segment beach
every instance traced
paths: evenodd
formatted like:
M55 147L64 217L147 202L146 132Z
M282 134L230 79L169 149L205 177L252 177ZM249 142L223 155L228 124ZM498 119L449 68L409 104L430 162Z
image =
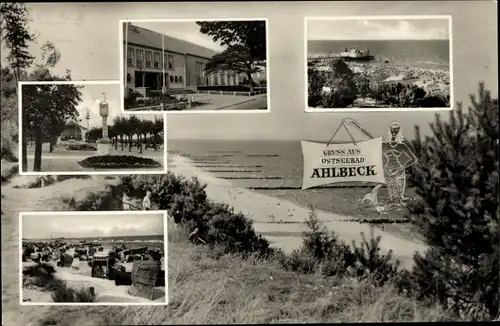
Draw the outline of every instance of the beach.
M281 248L287 253L299 248L302 243L301 232L306 231L304 221L309 216L310 210L291 201L269 196L236 186L230 181L217 178L212 174L196 167L190 159L176 154L169 154L169 160L168 169L172 172L190 178L195 176L203 183L207 184L206 190L208 198L216 202L225 203L241 212L254 221L254 227L257 233L261 234L270 241L273 246ZM317 215L327 228L335 232L340 239L350 243L354 240L359 244L362 239L361 232L368 236L382 236L380 246L385 252L392 250L396 258L400 259L403 267L410 268L413 264L413 255L415 251L423 252L427 248L424 244L406 239L367 225L356 222L344 222L349 216L319 210L315 210Z
M389 63L379 62L362 63L358 62L349 62L347 66L355 73L366 76L373 82L382 83L409 83L423 88L428 94L443 95L450 95L450 72L449 68L441 66L430 68L412 67L408 65L401 65ZM310 66L319 71L323 71L327 72L331 70L327 63L323 60L319 63L312 63L316 61L315 56L307 58L311 62Z
M40 303L47 302L54 302L55 291L62 294L63 290L57 290L56 284L61 281L65 283L63 287L77 291L86 291L92 289L96 295L93 302L103 303L118 302L124 303L128 302L139 303L166 303L165 286L157 286L153 288L153 294L151 299L131 294L132 286L125 283L115 282L115 278L100 277L94 274L92 263L100 261L105 262L105 264L98 263L98 266L105 266L106 273L110 273L108 264L109 258L108 253L114 250L114 246L126 245L130 250L147 247L152 250L158 249L162 251L164 247L163 243L157 240L142 240L134 239L113 241L95 242L87 249L82 245L85 241L76 239L67 241L57 240L38 241L34 242L25 240L23 244L23 277L21 298L22 302ZM117 261L117 264L123 266L124 271L131 272L134 262ZM40 271L48 268L55 270L50 278ZM165 258L160 259L161 269L165 274ZM91 253L90 247L94 248L95 253ZM28 254L35 249L35 253ZM121 281L125 276L121 274ZM62 256L66 257L63 262ZM160 277L165 279L165 275Z

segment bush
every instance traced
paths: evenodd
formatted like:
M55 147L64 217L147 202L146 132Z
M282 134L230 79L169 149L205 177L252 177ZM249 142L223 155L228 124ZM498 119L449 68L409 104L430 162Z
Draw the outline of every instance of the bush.
M88 144L70 144L72 145L67 145L66 148L68 150L73 150L78 151L76 150L85 151L96 151L97 149L96 147Z
M363 234L363 241L359 247L353 242L351 247L338 239L334 232L328 231L322 224L313 211L306 222L309 230L303 233L303 243L301 248L292 252L289 256L285 255L281 255L279 259L281 266L286 270L308 274L319 273L327 277L334 276L345 277L349 276L361 279L369 278L381 286L387 282L396 278L399 262L393 258L391 252L385 255L380 253L379 242L380 244L380 237L367 241Z
M28 267L24 267L22 272L24 277L28 277L31 281L30 283L36 286L43 287L47 287L55 278L54 276L55 270L53 266L49 264L45 263L42 263L34 265Z
M17 136L18 131L17 128L17 124L10 121L3 121L2 119L1 126L1 138L0 157L1 159L13 162L17 162L18 160L15 155L14 152L16 148Z
M131 155L103 155L101 156L93 156L85 159L79 162L80 165L86 168L116 169L121 168L130 168L161 167L161 164L159 162L149 158L140 157Z
M80 303L85 302L96 302L96 295L90 292L89 288L83 288L75 289L68 287L66 282L60 281L53 285L51 297L54 302L76 302Z
M485 312L491 319L499 314L499 258L500 254L498 221L499 217L498 168L499 135L498 126L498 103L481 84L479 90L479 98L471 97L472 104L468 114L463 113L460 103L450 114L449 122L443 122L438 114L432 126L433 137L420 138L419 130L415 130L417 138L412 144L412 148L421 159L413 168L413 182L417 188L417 193L422 199L425 206L409 207L421 213L416 220L417 227L426 238L432 249L424 255L415 255L415 266L413 272L416 296L422 298L437 297L442 305L462 315L474 319L484 319Z
M171 172L164 175L137 175L121 178L124 188L129 189L132 196L143 197L147 190L152 190L152 201L162 210L167 210L169 215L173 218L175 223L186 225L192 230L198 227L198 236L212 246L222 246L227 253L256 253L260 255L267 255L271 253L269 242L256 234L252 226L252 221L240 213L236 213L227 205L214 203L208 200L205 190L206 185L200 183L197 178L187 179L181 176L177 176Z

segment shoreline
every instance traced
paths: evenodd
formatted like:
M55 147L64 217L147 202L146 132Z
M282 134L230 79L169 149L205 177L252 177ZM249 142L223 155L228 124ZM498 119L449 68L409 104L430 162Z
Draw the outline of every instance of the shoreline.
M282 249L287 253L299 248L302 243L301 237L296 235L307 230L304 221L309 215L310 209L288 200L267 195L241 187L237 187L228 180L215 178L212 174L194 166L189 158L176 154L168 154L169 165L168 170L176 174L182 175L187 178L197 177L200 182L207 184L206 191L208 198L214 202L225 203L233 207L237 211L241 211L244 215L253 220L255 231L270 241L272 245ZM381 236L380 247L386 251L392 250L395 257L401 260L401 265L408 268L413 267L413 255L415 251L423 252L428 248L424 244L397 236L377 228L368 225L355 222L342 222L350 217L330 212L315 209L317 216L329 230L335 231L339 238L350 245L354 239L358 244L362 239L361 232L368 236L373 232L374 237Z

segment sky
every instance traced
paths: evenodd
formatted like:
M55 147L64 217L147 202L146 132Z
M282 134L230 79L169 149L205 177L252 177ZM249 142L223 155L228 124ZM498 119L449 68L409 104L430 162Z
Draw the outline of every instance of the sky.
M220 45L220 42L214 42L211 36L208 36L199 32L200 28L193 20L189 22L132 22L133 25L144 28L166 35L192 43L211 49L218 52L222 52L226 47Z
M352 20L309 20L307 23L307 36L308 40L436 40L449 39L449 19L354 19Z
M33 45L30 51L39 58L41 45L46 41L52 41L61 53L61 59L53 71L63 75L65 69L70 69L74 80L119 80L121 74L119 32L119 19L142 19L191 18L199 20L210 18L267 18L270 112L247 114L201 114L169 115L167 121L168 139L219 139L298 140L302 139L321 140L328 139L343 118L349 117L353 118L375 135L384 134L390 121L397 120L404 126L406 139L412 137L414 124L420 125L422 134L430 134L429 122L434 121L434 112L314 113L305 113L306 92L304 16L324 16L330 13L335 16L378 15L451 15L453 20L452 38L454 102L463 101L465 107L470 104L469 95L477 92L479 82L483 80L496 97L498 92L497 5L492 1L385 1L297 2L261 2L258 6L254 3L230 2L210 3L206 2L158 3L137 2L75 3L26 3L32 17L30 28L38 37L38 43Z
M22 235L23 239L43 239L53 237L64 237L68 238L87 237L130 236L149 235L163 235L164 231L163 224L164 218L163 214L127 214L113 215L98 213L99 214L71 215L25 215L22 219Z
M99 106L104 99L104 93L109 110L108 125L112 124L113 119L118 116L122 116L121 110L119 105L120 91L120 84L98 84L100 85L91 84L93 85L85 84L81 90L82 96L81 95L82 100L77 107L82 126L87 127L86 114L88 108L89 116L90 116L89 123L90 128L95 127L100 127L102 122L99 112L100 111ZM154 115L137 115L137 117L142 120L149 120L154 121Z

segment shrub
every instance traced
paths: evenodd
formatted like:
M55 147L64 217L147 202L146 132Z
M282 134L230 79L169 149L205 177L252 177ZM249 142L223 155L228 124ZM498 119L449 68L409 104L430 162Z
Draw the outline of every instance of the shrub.
M66 148L68 150L73 150L78 151L76 150L85 151L95 151L98 149L94 146L92 146L88 144L70 144L72 145L67 145Z
M369 278L375 281L380 286L396 277L399 261L393 258L391 252L385 255L380 253L379 243L381 237L367 241L363 234L363 241L358 248L353 241L352 248L342 241L340 241L334 233L326 229L313 211L306 222L309 230L304 232L302 248L293 251L290 255L281 255L278 257L282 267L286 270L309 274L318 273L327 277L334 276L352 276L360 279Z
M17 128L17 122L7 121L2 120L1 125L1 136L0 157L1 159L13 162L17 162L18 160L14 154L16 146L17 136L18 131Z
M187 179L182 176L177 176L170 171L163 175L137 175L120 178L125 189L131 189L130 193L136 196L144 196L147 190L152 190L152 201L162 210L167 210L170 217L174 219L174 223L186 225L191 230L198 228L198 236L212 246L223 246L227 253L255 253L268 256L271 252L268 241L256 235L252 225L252 221L240 213L236 213L227 205L214 203L208 200L205 190L206 184L201 184L197 178Z
M227 253L258 253L266 256L271 253L271 249L267 240L263 239L260 235L256 235L252 225L253 221L247 218L241 213L235 213L234 209L225 204L221 204L208 202L207 209L203 217L204 223L201 224L203 228L200 235L213 246L222 246Z
M416 295L422 298L437 297L442 305L456 312L474 319L483 319L486 312L493 319L499 312L499 265L498 258L500 254L498 220L499 216L498 169L499 132L498 127L498 103L481 84L479 90L479 100L471 96L472 105L468 114L463 113L460 102L455 111L450 112L449 122L443 122L438 114L431 127L434 136L423 139L418 138L411 144L421 159L413 168L413 181L417 188L417 193L422 199L425 205L416 209L421 212L416 221L418 229L426 238L432 249L424 255L415 255L415 266L413 272Z
M31 279L31 284L41 287L45 287L49 285L55 278L54 276L55 270L53 266L49 264L45 263L38 264L23 268L23 277L27 277Z
M79 164L86 168L116 169L121 168L135 168L156 167L160 167L161 165L159 162L149 158L141 157L130 155L104 155L100 156L95 156L89 157L79 162Z
M353 242L354 255L356 262L355 266L356 270L356 275L362 277L369 275L372 280L378 285L382 285L396 277L399 265L399 261L393 258L391 249L387 254L381 254L379 244L382 237L372 238L368 241L363 233L362 235L362 241L360 247L357 247L354 241Z

